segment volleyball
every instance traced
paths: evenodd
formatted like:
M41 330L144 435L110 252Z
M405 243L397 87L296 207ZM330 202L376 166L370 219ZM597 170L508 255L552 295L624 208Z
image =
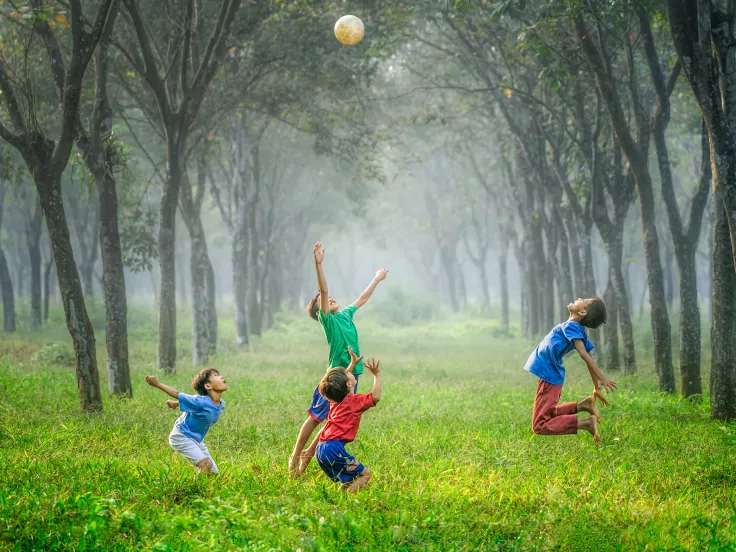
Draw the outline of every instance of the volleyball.
M345 15L338 20L335 25L334 32L337 39L341 44L350 46L358 44L363 38L365 33L365 29L362 21L357 17L353 15Z

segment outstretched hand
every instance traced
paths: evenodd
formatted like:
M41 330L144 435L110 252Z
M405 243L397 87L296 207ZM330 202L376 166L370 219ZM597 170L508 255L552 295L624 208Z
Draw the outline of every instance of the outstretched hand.
M383 281L386 277L389 270L381 268L383 269L380 269L376 272L375 279L379 281Z
M600 386L603 386L606 390L607 392L611 392L616 389L617 389L617 383L611 380L609 380L605 378L603 378L598 382Z
M380 365L380 361L381 360L377 361L373 358L371 360L364 363L364 367L374 374L372 375L377 376L380 374L380 370L379 365Z
M317 242L314 247L314 257L315 261L317 264L321 264L324 258L325 251L322 247L322 246L321 242Z
M348 346L348 351L351 358L351 362L348 368L347 367L347 371L352 372L357 365L363 358L363 356L358 357L350 346Z

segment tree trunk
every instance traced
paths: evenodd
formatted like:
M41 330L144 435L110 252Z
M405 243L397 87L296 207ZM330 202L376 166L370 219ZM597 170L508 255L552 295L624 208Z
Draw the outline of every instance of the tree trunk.
M613 283L614 275L614 268L609 266L609 280L603 297L606 305L607 313L607 320L604 326L604 336L605 350L604 357L606 362L605 365L607 370L620 370L620 361L618 331L618 303L616 299L616 293Z
M157 366L167 374L174 374L176 370L176 267L175 257L176 237L175 225L179 191L182 173L178 153L178 146L169 135L168 153L169 175L165 184L160 207L159 230L159 259L160 269L158 339L158 347Z
M51 293L51 289L52 281L51 276L54 264L52 255L45 264L44 273L44 283L43 288L44 292L43 299L43 320L44 324L47 324L49 319L49 305Z
M701 346L701 325L697 291L697 282L695 260L695 252L689 249L680 255L678 260L680 284L680 318L679 322L680 340L680 353L681 395L685 397L702 394L702 388L700 368Z
M664 248L664 263L663 270L664 276L665 298L667 305L672 309L674 297L674 273L672 265L674 258L674 252L672 244L667 241L666 240Z
M484 316L489 317L491 316L491 305L490 288L485 258L479 268L479 274L483 304L481 311Z
M507 248L506 244L501 244L501 251L498 257L501 300L501 320L503 328L508 331L509 327L509 292L508 285L507 262Z
M206 273L209 262L203 233L199 232L201 225L200 220L200 228L190 229L191 243L190 269L191 273L192 319L192 361L194 366L200 366L208 363L210 346L209 335L209 322L208 317L209 313L206 284Z
M731 420L736 418L736 307L736 272L733 265L727 212L723 203L714 192L713 205L714 210L713 227L714 236L713 265L713 286L711 342L712 355L710 388L711 396L711 416L716 419Z
M10 277L7 261L1 246L0 247L0 292L2 296L4 320L4 331L9 333L16 332L15 313L15 307L12 281Z
M118 213L118 203L115 178L107 170L102 177L97 179L99 206L99 240L102 258L103 276L103 289L106 311L106 337L108 388L110 393L120 396L132 397L132 385L130 376L127 331L127 301L124 268L119 232Z
M208 335L209 355L212 356L216 354L217 350L218 326L217 301L217 294L215 274L210 258L207 256L205 280L208 312Z
M65 312L67 325L73 341L77 360L76 372L82 411L101 411L102 405L96 355L94 330L87 313L81 285L73 253L69 231L62 201L60 176L54 177L47 168L37 168L31 170L34 178L47 224L48 233L52 246L62 301Z
M41 263L40 241L42 224L43 220L40 204L36 204L34 208L34 212L27 224L26 231L26 237L31 273L31 329L39 329L42 325L43 314L42 312Z

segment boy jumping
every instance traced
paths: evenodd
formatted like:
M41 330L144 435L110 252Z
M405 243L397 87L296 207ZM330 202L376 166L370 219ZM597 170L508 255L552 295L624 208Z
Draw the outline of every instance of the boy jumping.
M345 449L345 445L353 441L357 434L362 413L377 405L381 396L381 389L379 361L372 360L365 363L365 367L374 374L374 384L370 394L355 394L356 379L352 373L353 369L361 360L350 349L351 363L347 369L335 368L329 370L318 386L319 392L331 402L326 424L319 436L319 442L316 448L316 459L320 467L329 478L336 482L342 483L342 489L354 494L369 481L371 476L369 470Z
M590 432L597 446L600 439L598 428L600 415L595 400L600 400L605 407L608 403L599 390L602 385L609 392L617 388L617 384L604 376L589 353L595 347L587 338L585 327L595 329L606 321L606 306L600 298L595 297L587 299L579 299L568 305L569 319L565 322L554 327L528 358L525 369L539 378L534 407L532 426L534 434L545 435L558 435L573 434L582 429ZM562 358L574 349L577 351L587 366L594 386L594 393L579 403L572 402L558 405L565 376L565 369L562 364ZM588 418L579 420L577 416L578 412L587 412L592 415Z
M209 429L217 422L222 411L225 407L225 401L220 397L227 389L226 380L213 368L207 368L200 371L193 379L192 386L199 395L189 395L179 392L175 389L159 382L155 376L146 376L146 382L150 385L158 388L177 400L166 400L167 405L172 409L180 408L183 413L176 421L169 437L169 443L173 450L181 454L194 466L197 473L218 474L218 469L203 440Z
M312 319L319 321L322 326L330 348L329 355L328 368L347 368L352 360L347 348L351 348L359 356L358 332L353 321L354 313L369 300L378 284L385 279L388 271L384 269L378 270L371 283L355 302L340 312L338 302L329 296L327 285L322 266L325 251L319 241L314 245L314 257L319 293L312 299L307 307L307 312ZM307 411L309 416L301 427L295 446L289 461L289 472L292 477L302 475L314 454L318 441L317 437L305 452L304 448L313 432L328 415L330 404L316 388L313 393L312 402ZM363 365L360 361L355 367L353 373L356 391L359 377L363 370Z

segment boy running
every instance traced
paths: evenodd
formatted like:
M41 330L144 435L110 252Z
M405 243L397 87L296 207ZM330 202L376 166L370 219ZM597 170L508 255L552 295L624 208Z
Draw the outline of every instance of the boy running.
M597 446L600 439L598 428L600 414L596 405L598 399L605 407L608 403L599 390L602 385L609 392L617 388L617 384L604 376L589 353L595 347L587 338L585 327L595 329L606 321L606 306L600 298L594 297L587 299L579 299L568 305L569 319L565 322L554 327L529 357L524 369L540 378L535 399L532 426L534 434L555 435L573 434L582 429L590 432ZM587 366L594 386L594 393L579 403L572 402L558 405L565 376L565 369L562 364L562 358L574 349L577 351ZM578 412L587 412L592 415L588 418L579 420L577 416Z
M339 311L339 303L329 296L327 284L322 268L325 251L319 241L314 245L314 258L319 292L310 302L306 311L313 320L320 321L330 348L329 353L328 368L347 368L352 360L347 348L352 348L356 355L360 354L357 330L353 321L354 313L369 300L378 284L385 279L388 271L384 268L378 271L370 284L355 302L345 309ZM313 393L312 402L307 411L309 416L302 425L293 451L289 461L289 473L293 477L303 474L315 452L318 440L316 438L305 452L304 448L313 432L328 415L330 404L316 388ZM356 389L359 377L363 370L362 360L355 367L353 373Z
M345 449L345 445L353 441L357 435L362 413L377 405L381 396L381 389L379 361L372 360L365 363L365 367L374 374L374 384L370 394L355 394L356 381L352 371L361 360L350 349L351 363L347 369L335 368L329 370L318 386L319 392L331 402L326 424L319 436L319 442L316 448L316 460L323 471L333 481L342 483L342 489L354 493L364 486L371 478L369 470Z
M177 400L166 400L167 405L172 409L180 408L183 413L176 421L169 437L169 443L173 450L181 454L194 466L197 473L218 474L218 469L203 440L209 429L217 422L222 411L225 407L225 401L220 397L227 389L226 380L213 368L207 368L200 371L193 379L192 386L199 395L189 395L179 392L175 389L159 382L155 376L146 376L146 383L161 390Z

